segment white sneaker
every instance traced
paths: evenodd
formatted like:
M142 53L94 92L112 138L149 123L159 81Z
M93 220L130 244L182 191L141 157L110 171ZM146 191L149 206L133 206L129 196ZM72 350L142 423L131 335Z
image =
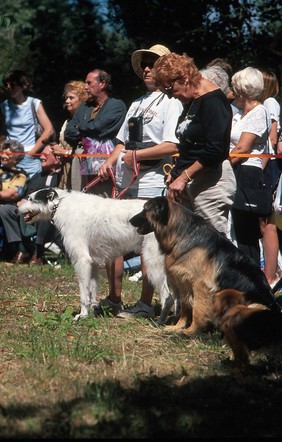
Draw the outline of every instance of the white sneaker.
M140 271L136 273L128 278L129 281L132 282L138 282L142 280L142 271Z
M54 253L55 254L59 255L61 253L61 249L58 247L56 243L52 242L47 242L49 243L45 243L44 248Z
M149 319L153 319L155 318L154 307L152 306L150 307L141 301L139 300L136 304L131 307L127 308L123 311L118 314L117 316L118 318L129 319L133 317L140 317Z

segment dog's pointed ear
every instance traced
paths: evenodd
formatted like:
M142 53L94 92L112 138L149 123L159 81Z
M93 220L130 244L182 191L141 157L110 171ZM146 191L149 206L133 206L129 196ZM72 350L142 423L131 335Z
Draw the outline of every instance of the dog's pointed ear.
M169 203L167 197L160 196L162 197L156 197L151 199L147 201L144 207L150 212L150 216L157 222L161 224L166 225L168 224L169 216Z
M47 199L50 201L54 201L57 197L58 199L58 194L54 188L49 188L47 194Z
M235 289L230 288L228 289L224 289L215 293L213 297L213 307L216 314L220 316L224 315L229 309L240 304L245 304L244 297L244 293Z

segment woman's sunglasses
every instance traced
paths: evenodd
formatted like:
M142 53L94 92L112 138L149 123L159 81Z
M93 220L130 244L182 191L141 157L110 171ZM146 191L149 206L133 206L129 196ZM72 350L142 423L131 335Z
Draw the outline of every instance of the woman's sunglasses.
M148 61L150 60L146 61L147 60L143 61L145 60L141 61L140 65L142 69L143 70L148 67L150 69L152 69L154 65L155 61Z

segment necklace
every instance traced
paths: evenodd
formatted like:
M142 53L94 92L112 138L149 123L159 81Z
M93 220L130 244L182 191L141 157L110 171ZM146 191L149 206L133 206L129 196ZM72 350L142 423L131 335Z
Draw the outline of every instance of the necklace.
M186 113L183 121L186 121L187 120L191 109L194 103L195 99L196 98L194 98L191 103Z
M242 116L244 116L251 111L261 103L257 101L252 102L254 103L249 103L249 108L245 108Z
M259 103L258 101L254 101L252 104L251 109L249 110L253 110Z
M176 133L177 137L181 136L192 121L192 116L189 115L191 109L193 105L196 98L195 97L189 106L189 107L183 119L181 119L176 130ZM191 142L191 141L186 138L187 141Z

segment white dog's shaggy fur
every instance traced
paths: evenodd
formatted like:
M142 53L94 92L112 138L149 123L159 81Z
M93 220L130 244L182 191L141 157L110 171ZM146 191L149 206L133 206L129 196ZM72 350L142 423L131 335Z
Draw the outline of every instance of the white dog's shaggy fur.
M159 324L163 324L173 304L173 300L168 289L164 267L164 258L160 251L154 233L144 236L139 235L134 227L130 224L129 219L143 209L144 201L137 199L122 200L106 198L91 194L87 194L77 191L70 191L53 188L45 188L32 193L27 201L18 207L18 212L23 215L27 222L33 223L39 220L51 220L61 233L66 252L76 272L79 284L81 311L74 319L78 319L93 314L95 306L97 306L98 274L100 266L113 259L131 252L142 253L146 266L149 279L160 296L162 308Z

